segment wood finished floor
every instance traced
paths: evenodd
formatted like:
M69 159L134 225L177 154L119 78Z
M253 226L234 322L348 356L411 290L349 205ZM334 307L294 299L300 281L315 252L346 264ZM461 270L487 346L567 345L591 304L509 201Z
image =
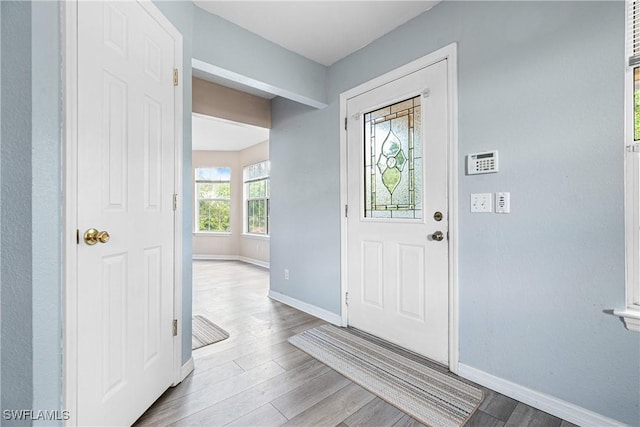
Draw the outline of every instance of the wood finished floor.
M235 261L193 261L193 314L203 315L229 332L230 339L194 350L195 371L180 384L164 393L152 407L136 422L135 426L220 426L224 425L239 426L422 426L417 421L286 342L290 336L326 322L268 298L269 273L266 269ZM479 409L467 423L468 427L512 427L519 426L542 427L572 427L572 424L483 387L485 398Z

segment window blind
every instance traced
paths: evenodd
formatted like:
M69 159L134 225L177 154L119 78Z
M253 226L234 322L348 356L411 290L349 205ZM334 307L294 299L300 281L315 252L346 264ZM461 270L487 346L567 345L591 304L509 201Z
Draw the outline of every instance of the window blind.
M628 34L628 39L629 65L634 66L640 64L640 2L637 0L631 0L627 2L628 8L627 16Z

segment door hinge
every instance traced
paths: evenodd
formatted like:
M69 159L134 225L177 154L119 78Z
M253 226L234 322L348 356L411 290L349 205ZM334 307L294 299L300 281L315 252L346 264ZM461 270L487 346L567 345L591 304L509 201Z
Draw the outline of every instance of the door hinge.
M349 296L348 290L345 294L345 305L349 306L348 305L348 294Z
M178 334L178 321L179 320L175 319L173 321L173 336L177 336Z
M344 120L344 130L346 131L348 127L347 123L348 123L347 117L345 117Z
M626 150L629 152L633 152L636 153L640 152L640 143L633 143L631 144L626 146Z
M176 211L177 209L177 202L178 204L177 197L178 195L177 194L173 194L173 210Z
M173 73L173 82L174 86L178 86L179 82L179 70L174 68Z
M77 229L76 232L76 242L78 246L80 243L80 238L79 229Z
M345 218L348 217L348 205L345 205L344 212Z

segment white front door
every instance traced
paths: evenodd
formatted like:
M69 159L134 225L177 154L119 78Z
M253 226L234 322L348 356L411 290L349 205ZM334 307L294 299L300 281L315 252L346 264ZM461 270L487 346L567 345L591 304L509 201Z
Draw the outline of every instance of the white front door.
M347 100L348 199L347 242L348 324L444 364L448 364L448 220L447 176L448 152L447 59L436 63Z
M130 425L172 384L174 370L173 326L174 298L174 227L175 107L173 76L174 64L174 40L140 3L134 1L120 2L79 1L77 5L78 43L77 208L78 239L77 254L77 420L71 420L79 425ZM95 228L93 236L84 234Z

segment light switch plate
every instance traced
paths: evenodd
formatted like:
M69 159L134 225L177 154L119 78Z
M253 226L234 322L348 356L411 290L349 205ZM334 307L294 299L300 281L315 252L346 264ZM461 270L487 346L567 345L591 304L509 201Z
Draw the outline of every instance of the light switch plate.
M492 193L479 193L475 194L471 194L471 213L491 213L493 210L492 197Z
M510 213L510 192L497 192L495 198L495 213Z

